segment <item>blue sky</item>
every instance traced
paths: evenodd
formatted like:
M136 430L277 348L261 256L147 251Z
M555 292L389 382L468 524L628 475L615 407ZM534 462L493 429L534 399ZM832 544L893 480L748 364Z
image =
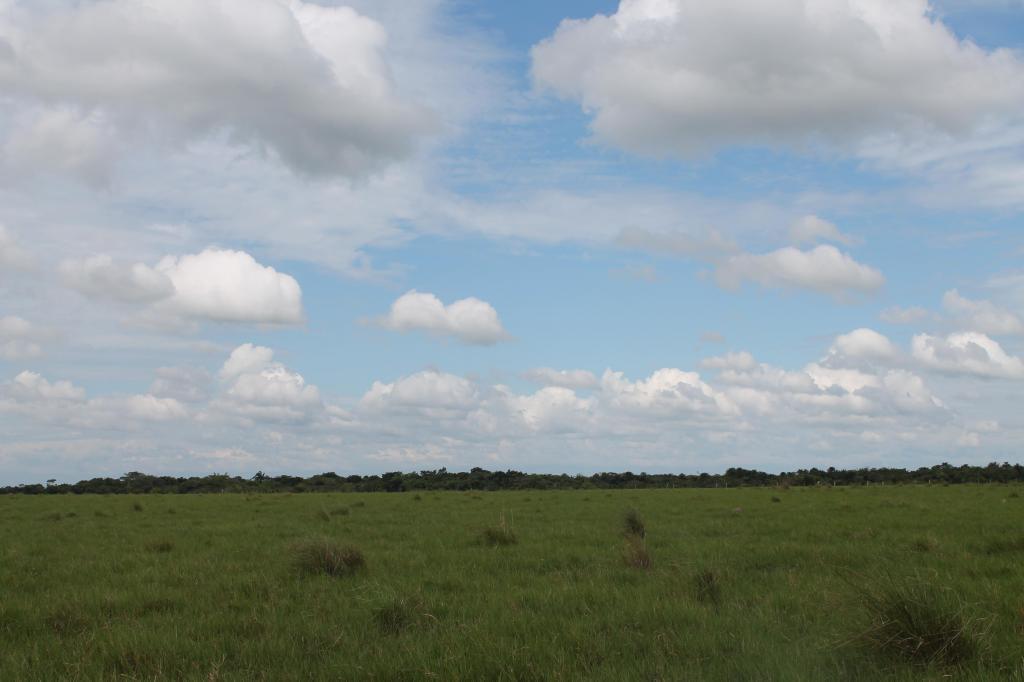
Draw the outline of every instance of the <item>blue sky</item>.
M0 483L124 473L295 472L487 467L550 471L720 471L735 465L776 471L809 466L900 466L1018 459L1024 425L1016 407L1024 387L1024 53L1024 6L1012 0L983 2L801 0L769 4L740 0L711 5L680 0L560 3L186 1L34 2L0 0L0 431Z

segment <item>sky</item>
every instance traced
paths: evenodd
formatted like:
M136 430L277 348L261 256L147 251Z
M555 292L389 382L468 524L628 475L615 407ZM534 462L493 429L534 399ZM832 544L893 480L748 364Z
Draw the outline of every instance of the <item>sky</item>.
M0 0L0 485L118 475L131 471L174 475L461 470L717 472L736 466L770 471L1019 461L1024 430L1024 4L1018 0L720 0L537 1L457 0Z

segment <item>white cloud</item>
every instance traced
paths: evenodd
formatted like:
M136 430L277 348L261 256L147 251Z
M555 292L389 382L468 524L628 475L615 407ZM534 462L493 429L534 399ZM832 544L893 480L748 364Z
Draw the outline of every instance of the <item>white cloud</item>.
M912 341L912 352L914 357L926 367L953 374L963 374L997 378L1018 379L1024 378L1024 361L1007 353L998 342L983 334L975 332L963 332L950 335L944 338L923 334L915 336Z
M815 215L807 215L798 220L790 227L789 234L790 241L797 245L808 243L816 243L820 241L831 241L850 246L854 241L851 237L841 232L836 225Z
M29 371L23 371L16 376L10 386L16 397L28 400L47 400L80 401L85 399L85 392L82 388L75 386L70 382L62 380L52 383L37 373Z
M324 408L319 390L316 386L308 384L302 376L274 360L274 353L270 348L245 344L234 349L219 371L219 376L222 382L221 391L211 406L215 411L258 422L307 422Z
M476 406L479 400L479 394L474 384L467 379L450 374L434 371L422 371L391 383L375 382L361 399L360 406L365 409L376 410L421 410L426 412L445 411L456 411L465 412Z
M943 307L951 315L958 326L987 334L998 335L1024 335L1024 323L1021 318L1008 311L1001 308L989 301L981 300L971 300L960 295L958 291L954 289L946 292L943 298Z
M765 254L741 254L732 256L716 269L716 278L720 285L729 289L737 289L747 280L769 287L800 288L838 296L849 292L873 292L884 286L885 278L878 270L862 264L830 245L820 245L808 251L787 247Z
M396 92L386 61L387 34L381 25L348 7L328 7L299 1L257 0L111 0L100 3L33 6L26 2L6 3L0 22L6 25L7 58L0 60L0 85L8 96L55 108L51 122L72 107L116 128L120 136L151 136L161 142L191 141L222 132L235 144L270 151L300 173L361 176L411 154L417 139L432 128L431 116ZM90 168L103 163L88 130L72 118L59 125L35 126L26 139L7 142L21 157L67 165L70 161L54 152L71 147L79 156L72 165Z
M900 354L899 349L885 336L873 330L865 328L860 328L849 333L838 336L833 343L828 352L827 361L834 364L862 361L879 361L883 362L896 360Z
M17 316L5 316L0 318L0 358L8 360L16 360L40 357L43 353L42 342L53 335L47 330L41 329L29 321Z
M179 318L241 323L296 324L303 321L302 294L298 282L291 276L259 263L250 254L240 251L209 248L197 254L164 258L154 267L139 263L131 265L118 264L105 254L82 259L69 259L62 262L59 270L64 283L87 296L133 303L153 303L153 314Z
M599 384L598 378L590 371L578 369L574 370L558 370L545 367L531 369L523 373L523 377L530 382L543 386L558 387L576 390L596 388Z
M648 379L629 381L622 372L605 371L601 379L601 390L604 398L621 409L654 413L703 412L731 413L737 409L726 396L716 391L702 380L699 374L672 368L656 370Z
M398 332L421 331L440 336L452 336L467 344L491 345L508 338L496 311L489 303L472 297L455 301L447 306L433 294L411 290L392 303L389 313L379 321L381 326Z
M811 145L822 142L849 149L877 135L915 135L925 130L964 135L994 117L1017 117L1024 98L1024 65L1011 50L985 51L969 41L962 41L931 14L926 0L802 0L768 3L752 0L703 3L687 0L622 0L616 13L563 22L553 36L532 48L534 81L565 97L579 100L584 109L593 114L593 130L599 139L634 152L659 155L674 153L688 155L726 145Z

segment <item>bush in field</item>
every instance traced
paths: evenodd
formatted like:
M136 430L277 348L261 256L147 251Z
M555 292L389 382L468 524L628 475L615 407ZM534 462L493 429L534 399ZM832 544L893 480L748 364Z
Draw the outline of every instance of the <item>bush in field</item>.
M306 575L321 574L332 576L344 576L356 573L365 568L365 557L359 549L351 546L343 546L326 539L315 539L297 543L292 549L294 567L301 573Z
M481 532L480 541L487 546L494 547L504 546L516 544L518 540L511 525L507 523L503 514L498 525L486 528Z
M623 520L623 524L624 534L627 538L634 537L642 539L646 537L646 530L644 522L637 509L628 509L624 515Z
M964 602L950 590L937 587L919 576L907 578L886 577L872 585L858 588L860 600L868 618L868 626L856 639L877 652L917 664L928 665L960 666L973 662L982 655L986 631L983 620L969 616Z

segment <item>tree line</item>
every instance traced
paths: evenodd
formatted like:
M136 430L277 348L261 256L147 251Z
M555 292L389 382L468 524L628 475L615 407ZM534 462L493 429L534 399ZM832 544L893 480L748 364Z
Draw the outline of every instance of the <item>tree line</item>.
M776 487L927 484L998 483L1024 482L1024 465L1005 463L982 466L942 464L910 470L901 468L821 469L813 468L775 474L740 468L730 468L723 474L695 474L599 473L591 475L533 474L513 470L491 471L477 467L467 471L450 471L445 468L412 472L389 472L378 475L344 475L328 472L306 477L285 475L271 476L260 471L250 478L225 474L185 477L157 476L132 471L118 478L95 478L72 483L57 483L54 478L44 483L0 487L0 494L107 494L152 493L181 494L199 493L318 492L393 492L443 490L466 491L588 489Z

